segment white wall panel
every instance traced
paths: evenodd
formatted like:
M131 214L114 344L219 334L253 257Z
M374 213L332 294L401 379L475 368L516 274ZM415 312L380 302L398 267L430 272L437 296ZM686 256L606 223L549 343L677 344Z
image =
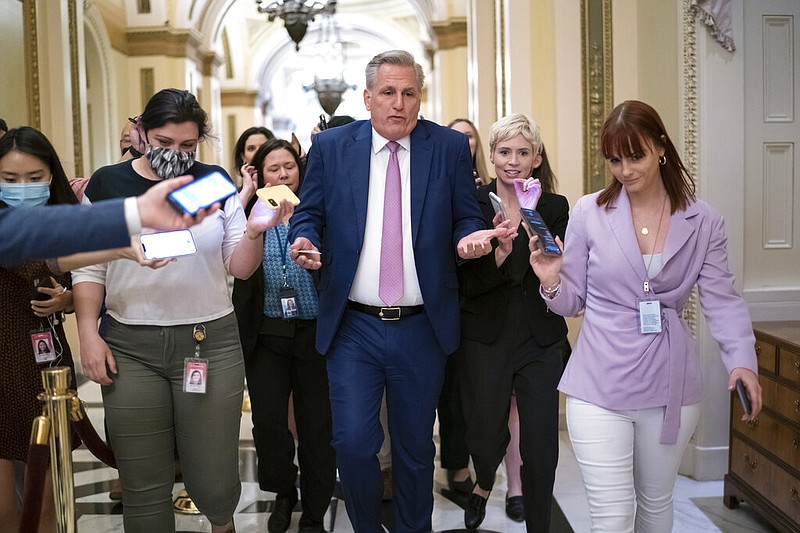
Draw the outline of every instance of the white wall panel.
M764 78L764 102L763 106L765 122L790 122L794 120L794 97L793 24L793 16L763 16L763 36Z
M764 143L763 206L763 248L792 248L792 230L794 222L793 168L794 164L794 144L785 142Z

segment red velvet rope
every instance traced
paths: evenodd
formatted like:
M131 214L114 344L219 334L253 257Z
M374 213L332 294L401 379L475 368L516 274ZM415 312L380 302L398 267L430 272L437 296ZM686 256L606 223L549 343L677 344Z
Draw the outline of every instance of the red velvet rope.
M19 533L26 533L38 530L46 472L49 466L49 446L45 444L31 444L29 447L27 464L24 485L22 518L19 529ZM110 467L116 468L116 462L112 451L106 443L99 437L90 420L85 415L79 420L72 420L73 426L81 440L94 456Z
M49 445L31 444L29 448L24 484L22 519L19 528L19 533L36 532L38 528L42 504L42 497L46 474L49 463Z
M95 457L111 468L117 468L115 458L113 452L107 444L100 438L87 416L78 421L72 420L73 425L79 436L82 441Z

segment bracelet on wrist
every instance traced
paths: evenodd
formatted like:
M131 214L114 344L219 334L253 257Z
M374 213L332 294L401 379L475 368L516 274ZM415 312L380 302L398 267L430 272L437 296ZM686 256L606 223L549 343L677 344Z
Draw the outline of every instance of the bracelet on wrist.
M247 238L251 240L255 240L259 238L264 234L262 233L258 233L254 236L252 236L248 233L248 229L245 229L244 233Z
M558 292L561 286L561 282L560 279L557 283L549 287L545 287L544 285L541 285L542 292L548 299L552 299Z

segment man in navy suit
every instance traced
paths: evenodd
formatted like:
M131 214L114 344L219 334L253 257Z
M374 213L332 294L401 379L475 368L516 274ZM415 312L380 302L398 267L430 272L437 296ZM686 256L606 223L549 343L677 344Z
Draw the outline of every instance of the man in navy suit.
M308 167L300 194L302 200L290 223L291 257L302 267L321 270L316 349L327 358L333 422L333 442L347 510L356 533L383 532L380 522L382 482L377 456L383 437L379 417L382 393L386 390L392 451L396 532L431 532L434 447L432 429L447 355L455 350L459 341L457 259L471 259L491 252L490 239L508 229L486 230L475 196L469 147L464 135L418 118L424 73L411 54L403 51L389 51L372 58L366 69L365 105L372 118L318 133L308 156Z

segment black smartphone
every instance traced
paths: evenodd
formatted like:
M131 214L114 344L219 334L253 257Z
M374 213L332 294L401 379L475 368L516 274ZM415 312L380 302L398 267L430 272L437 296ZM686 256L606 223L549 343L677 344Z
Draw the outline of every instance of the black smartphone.
M207 208L217 202L221 202L236 193L237 189L233 182L220 172L217 171L197 179L192 182L173 191L168 195L168 200L179 212L194 215L201 209Z
M50 295L37 291L38 287L54 288L51 278L48 276L45 277L34 279L33 283L33 287L31 293L31 300L42 301L50 300L51 296Z
M543 220L541 216L536 210L520 208L522 218L528 228L538 236L538 241L540 248L544 254L551 255L561 255L561 251L552 235Z
M746 387L741 379L737 379L736 384L736 390L744 412L746 415L750 415L752 411L751 399L748 392Z
M327 120L324 114L320 114L319 117L319 127L320 131L325 131L328 127Z

